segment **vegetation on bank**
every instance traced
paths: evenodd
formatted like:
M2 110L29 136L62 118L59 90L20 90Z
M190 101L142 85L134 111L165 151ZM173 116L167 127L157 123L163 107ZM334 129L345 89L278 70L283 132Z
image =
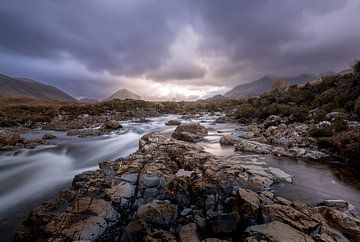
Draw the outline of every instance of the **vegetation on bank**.
M188 115L195 114L199 112L221 112L228 109L234 109L239 105L240 101L236 100L204 100L193 102L151 102L140 100L122 100L116 99L94 104L89 104L65 102L60 102L44 100L23 98L17 99L0 99L0 127L12 127L23 126L32 127L37 123L44 123L49 122L60 115L65 117L69 120L76 120L79 115L85 115L96 116L116 114L123 119L138 118L166 114L184 114Z
M309 132L309 136L316 137L319 147L325 148L335 153L341 158L355 166L360 166L360 131L348 125L351 123L356 123L360 121L360 61L354 64L352 73L324 76L305 85L301 86L292 86L285 88L275 88L270 93L265 93L258 97L245 100L240 104L235 115L236 119L243 123L249 123L255 120L259 122L263 121L271 115L277 115L287 119L289 123L294 122L304 122L316 124L324 124L315 127Z

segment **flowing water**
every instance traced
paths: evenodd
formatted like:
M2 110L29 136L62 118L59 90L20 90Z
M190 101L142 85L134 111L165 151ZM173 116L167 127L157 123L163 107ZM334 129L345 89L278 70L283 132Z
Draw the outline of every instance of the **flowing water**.
M52 132L57 138L53 140L54 145L40 146L32 150L26 149L14 152L0 153L0 241L11 241L16 230L16 226L20 223L31 209L53 196L61 189L70 185L74 176L84 171L97 169L99 161L110 160L129 155L137 150L140 137L147 133L155 131L170 134L176 127L164 125L167 120L179 118L177 116L172 115L149 119L148 123L122 122L123 128L120 132L96 137L79 138L66 136L64 132ZM278 195L291 199L298 199L303 200L311 204L315 204L325 199L344 199L360 209L360 197L359 176L337 169L331 169L327 164L309 163L287 158L279 158L271 156L256 156L266 162L268 166L277 167L294 176L294 184L288 184L282 183L274 186L274 192ZM211 124L215 117L205 116L194 120L200 122L206 127L212 129L204 141L198 144L204 147L206 151L210 152L216 155L225 157L234 154L234 147L220 147L219 140L222 134L231 134L237 126L233 124ZM41 138L45 131L39 130L27 131L22 136L26 138Z

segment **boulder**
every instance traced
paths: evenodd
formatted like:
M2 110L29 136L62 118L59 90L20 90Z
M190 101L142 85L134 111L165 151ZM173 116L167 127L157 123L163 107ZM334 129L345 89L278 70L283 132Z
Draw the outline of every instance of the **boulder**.
M150 234L149 234L143 238L143 241L146 242L177 242L177 240L175 236L169 232L161 229L156 229Z
M195 143L200 141L207 135L207 131L206 128L197 123L190 123L188 124L182 124L178 125L172 135L173 138L184 141L189 142Z
M18 133L7 131L0 131L0 146L13 146L17 144L20 140L20 134Z
M271 126L275 126L281 123L282 122L282 118L280 116L274 115L270 115L263 123L264 126L267 127Z
M75 129L67 132L67 136L77 136L83 138L81 137L94 136L98 136L102 134L102 132L98 129Z
M177 206L170 203L170 201L166 200L163 201L155 200L151 202L143 205L139 207L136 213L136 217L140 219L142 219L148 223L163 227L168 227L176 221L177 217Z
M250 190L241 188L236 191L235 201L233 202L233 206L232 210L238 212L244 224L256 224L254 223L258 220L260 213L260 198L258 194Z
M272 153L272 146L254 141L252 141L244 139L239 139L237 143L235 145L235 150L238 151L254 152L255 153L268 154Z
M338 230L344 235L354 241L360 241L360 218L356 217L349 213L332 208L326 207L320 207L319 206L318 211L324 218L329 226Z
M105 130L114 130L122 128L122 125L118 122L114 120L109 120L107 121L103 124L101 128Z
M181 122L177 120L170 120L166 122L165 125L172 126L176 126L181 124Z
M42 137L42 139L52 139L56 138L56 136L50 133L45 133Z
M326 119L329 120L333 120L337 118L346 118L346 114L342 112L329 112L331 113L327 113L325 116Z
M232 136L226 135L225 135L221 137L219 142L220 142L221 145L226 146L234 146L238 141L238 139Z
M137 220L130 222L124 229L121 238L120 242L126 242L130 241L135 242L142 242L144 237L150 232L150 229L148 225L145 221L141 220Z
M206 226L210 234L219 235L225 235L230 234L235 232L239 229L240 225L240 218L238 213L237 212L233 212L231 213L224 213L212 218L207 221Z
M181 228L179 234L180 242L200 242L200 239L197 233L197 225L194 223L190 223L188 224L187 224L182 227Z
M263 205L262 210L263 217L265 221L280 221L287 224L300 231L307 234L311 233L316 227L320 224L321 220L320 216L316 216L314 212L304 204L297 204L298 206L296 207L274 203L275 204Z
M253 226L249 227L246 231L250 236L244 240L247 242L264 241L275 242L286 242L315 242L312 238L306 234L299 231L286 224L279 221L273 221L273 222L266 224Z

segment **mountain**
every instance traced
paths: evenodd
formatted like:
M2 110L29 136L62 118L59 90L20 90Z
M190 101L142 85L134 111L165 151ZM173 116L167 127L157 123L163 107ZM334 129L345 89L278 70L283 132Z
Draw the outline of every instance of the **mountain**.
M227 100L228 98L220 94L218 94L216 95L206 99L207 100Z
M99 102L99 100L95 98L83 98L79 99L79 102L89 104L91 104Z
M65 101L73 102L77 100L71 96L55 87L38 82L30 79L24 78L15 78L1 74L0 75L0 97L12 98L25 97L44 99L52 100Z
M110 96L107 100L116 99L122 99L120 100L130 99L139 100L141 97L130 91L126 89L123 89L119 90Z
M270 91L272 87L272 78L266 76L258 80L244 84L236 86L231 90L224 94L225 97L232 98L248 97L255 96L262 94L262 93ZM280 78L286 81L289 86L291 85L298 84L303 84L308 82L316 78L315 76L307 74L302 74L296 77L284 78Z

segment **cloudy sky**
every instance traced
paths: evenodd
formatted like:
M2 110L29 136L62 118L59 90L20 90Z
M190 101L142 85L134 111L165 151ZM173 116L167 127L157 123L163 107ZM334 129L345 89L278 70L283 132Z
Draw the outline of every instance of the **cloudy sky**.
M32 78L58 87L77 97L89 97L104 98L120 88L126 88L146 98L177 99L194 99L218 93L223 93L236 85L258 79L264 75L279 76L293 76L303 73L318 73L346 69L354 59L360 58L360 0L250 0L246 1L232 0L158 0L31 0L2 0L0 6L0 72L5 74Z

